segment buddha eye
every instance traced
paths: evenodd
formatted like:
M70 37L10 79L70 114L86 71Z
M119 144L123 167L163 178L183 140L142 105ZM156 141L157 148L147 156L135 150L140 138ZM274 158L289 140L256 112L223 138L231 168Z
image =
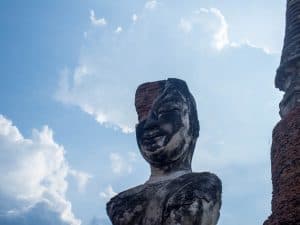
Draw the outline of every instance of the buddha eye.
M180 111L180 109L178 108L167 108L163 109L160 109L157 114L158 118L159 119L164 116L169 115L173 113L181 112Z

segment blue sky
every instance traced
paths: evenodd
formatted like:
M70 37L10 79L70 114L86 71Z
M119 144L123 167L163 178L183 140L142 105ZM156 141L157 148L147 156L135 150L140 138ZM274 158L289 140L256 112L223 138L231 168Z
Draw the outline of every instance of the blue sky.
M112 1L94 0L76 1L4 1L0 3L1 50L0 115L0 224L109 225L104 205L113 194L145 182L149 175L148 167L139 154L133 129L137 120L134 107L134 91L141 82L177 77L186 80L197 101L201 130L193 161L193 171L213 171L223 180L223 203L219 225L241 224L245 225L260 224L270 215L271 185L269 155L272 129L279 120L278 109L281 93L274 88L275 72L279 64L284 32L285 1L257 0L250 1L218 0L188 1L184 3L178 0Z

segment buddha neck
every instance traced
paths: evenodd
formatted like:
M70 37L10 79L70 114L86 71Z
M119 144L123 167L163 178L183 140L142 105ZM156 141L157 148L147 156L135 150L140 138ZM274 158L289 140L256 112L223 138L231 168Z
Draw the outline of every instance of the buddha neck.
M174 179L188 173L190 173L192 172L191 168L181 168L177 170L165 171L164 169L158 168L151 166L151 174L149 178L146 182L146 184L149 184L164 181Z

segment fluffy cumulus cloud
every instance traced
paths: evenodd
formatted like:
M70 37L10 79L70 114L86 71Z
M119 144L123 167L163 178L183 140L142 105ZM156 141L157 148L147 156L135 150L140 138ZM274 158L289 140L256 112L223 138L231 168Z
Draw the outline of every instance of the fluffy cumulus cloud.
M192 30L192 26L191 22L183 18L181 18L179 23L179 27L182 31L187 33L191 31Z
M96 18L95 12L94 10L90 10L90 20L92 24L92 25L99 26L105 26L107 23L108 22L104 19L106 18Z
M35 225L39 224L48 225L69 225L70 223L61 219L61 217L60 213L56 211L49 208L49 204L46 202L40 202L28 208L21 211L16 212L14 211L10 211L5 215L0 215L0 220L1 224L6 225Z
M145 8L148 9L152 10L156 8L157 4L157 1L155 0L149 0L151 1L147 1L145 5Z
M123 30L124 29L120 26L119 26L115 29L115 33L117 33L117 34L122 32Z
M69 167L64 156L64 148L56 143L53 138L53 132L46 126L40 131L34 129L32 139L25 139L16 127L9 120L0 114L0 174L1 178L0 187L0 224L22 225L29 224L40 224L47 225L49 224L78 225L82 223L73 215L71 204L65 197L68 186L66 179L69 172Z
M137 156L134 152L130 152L126 154L128 155L123 155L119 153L110 153L111 168L113 173L118 174L131 173L133 169L133 165L132 164L137 160Z
M228 24L224 16L220 10L216 8L200 8L199 10L195 10L193 14L188 16L187 18L181 18L179 23L179 27L183 32L188 33L191 31L193 26L199 26L203 27L209 31L211 38L210 45L217 50L221 50L230 45L228 30L229 28Z
M135 22L138 20L138 16L135 14L133 14L132 17L132 21Z
M116 195L118 194L113 190L113 189L111 185L110 185L103 191L99 193L100 197L105 199L108 200L115 196Z
M211 9L217 16L210 18L200 15L192 15L192 18L178 18L174 15L170 15L170 19L161 18L165 13L169 14L166 7L158 5L156 1L150 1L146 3L147 8L152 8L157 7L157 11L142 11L139 24L134 24L125 30L120 25L113 29L115 33L127 33L121 38L115 38L110 35L110 29L96 32L91 41L85 46L81 56L79 65L74 69L64 69L61 74L61 79L59 89L57 93L57 98L61 101L66 103L80 106L82 110L90 114L100 123L108 127L119 128L124 132L132 132L134 127L135 121L133 100L134 96L134 90L138 84L150 77L162 78L174 75L175 67L171 71L169 68L173 62L183 59L187 61L186 54L192 53L191 56L198 50L205 48L211 37L215 40L216 48L221 49L227 44L226 35L226 28L223 28L224 24L223 18L218 10ZM94 25L97 21L94 11L91 11L91 20ZM181 29L186 33L191 32L192 27L196 27L195 32L189 36L180 32ZM134 22L138 19L135 13L132 18ZM187 63L177 65L189 66ZM126 79L126 85L121 81ZM157 53L158 48L163 50ZM153 66L157 68L155 72ZM209 18L213 21L211 24ZM210 24L208 28L206 24Z
M58 100L65 103L79 106L82 110L91 115L100 123L108 127L121 130L126 133L133 132L136 119L134 108L134 91L141 82L157 79L164 79L170 76L181 76L196 83L200 81L196 75L202 75L201 61L209 60L210 54L213 58L214 51L220 51L226 48L241 48L246 47L255 48L249 41L231 41L229 35L229 26L225 17L218 8L202 8L185 13L179 16L168 9L168 5L159 4L155 1L149 1L150 8L156 6L156 11L142 10L139 17L139 23L133 23L126 28L118 26L101 30L94 30L83 48L77 67L62 70L60 83L56 96ZM97 21L94 11L91 11L91 21ZM137 21L137 15L133 14L132 20ZM113 33L118 34L122 32L122 36L114 37Z
M219 9L213 8L209 9L211 10L206 10L211 13L218 18L220 25L219 23L219 27L217 31L214 35L214 45L216 49L221 50L227 45L229 44L228 30L228 26L227 21L226 21L224 16ZM204 12L206 11L204 8Z
M137 121L134 104L135 87L144 82L175 77L183 79L187 82L197 102L201 131L192 166L196 171L209 170L218 174L224 181L224 205L220 225L262 223L269 212L269 205L261 209L262 202L270 204L270 189L269 152L271 140L271 131L278 118L276 114L280 96L273 86L274 73L278 65L279 55L271 54L264 48L255 45L249 40L231 38L231 27L224 12L217 8L179 8L170 1L159 2L155 1L148 1L138 14L138 22L134 23L128 17L128 26L122 25L122 35L115 35L114 31L118 24L112 24L103 29L97 29L91 25L91 35L84 45L76 67L63 69L56 96L58 100L66 104L74 105L95 118L102 125L126 132L132 132ZM128 154L112 153L110 157L113 174L118 175L122 172L135 174ZM247 212L254 209L256 216L252 218L243 214L236 206L242 201L248 201L243 210Z
M90 174L80 171L74 170L75 169L70 169L69 172L69 174L75 178L77 182L78 188L79 191L82 192L84 191L88 182L92 177Z

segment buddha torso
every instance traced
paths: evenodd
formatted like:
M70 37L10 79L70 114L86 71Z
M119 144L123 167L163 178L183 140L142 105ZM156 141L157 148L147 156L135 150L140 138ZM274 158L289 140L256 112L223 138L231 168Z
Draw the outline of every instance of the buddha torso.
M174 179L148 184L138 186L123 192L119 194L110 200L107 205L107 211L110 218L114 225L190 225L194 224L201 225L215 225L218 219L221 202L221 182L217 176L210 173L205 172L203 173L189 173Z

